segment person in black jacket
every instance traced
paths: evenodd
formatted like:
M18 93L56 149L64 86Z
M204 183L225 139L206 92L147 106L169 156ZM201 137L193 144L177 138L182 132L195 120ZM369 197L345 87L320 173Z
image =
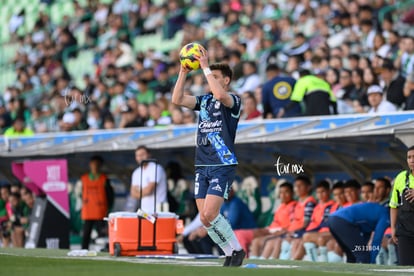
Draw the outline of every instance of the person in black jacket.
M392 61L388 59L384 59L381 69L381 77L385 84L384 91L387 100L392 103L398 107L402 107L402 106L406 101L403 90L406 79L398 72L394 66Z

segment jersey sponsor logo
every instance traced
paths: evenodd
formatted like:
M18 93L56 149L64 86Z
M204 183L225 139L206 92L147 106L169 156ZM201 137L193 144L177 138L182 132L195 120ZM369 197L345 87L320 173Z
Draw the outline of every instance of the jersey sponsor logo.
M283 81L276 83L273 88L273 92L274 96L278 99L283 100L290 98L292 92L292 88L290 84L284 81Z
M223 122L222 120L218 120L213 122L209 121L202 121L200 122L198 127L199 127L201 133L222 132L222 126Z

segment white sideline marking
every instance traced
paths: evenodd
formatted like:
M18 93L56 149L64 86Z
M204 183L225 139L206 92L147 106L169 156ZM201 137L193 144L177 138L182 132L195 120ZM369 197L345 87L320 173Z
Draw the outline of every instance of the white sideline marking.
M411 272L411 273L414 272L414 268L405 268L399 269L396 268L392 269L369 269L373 271L384 272Z

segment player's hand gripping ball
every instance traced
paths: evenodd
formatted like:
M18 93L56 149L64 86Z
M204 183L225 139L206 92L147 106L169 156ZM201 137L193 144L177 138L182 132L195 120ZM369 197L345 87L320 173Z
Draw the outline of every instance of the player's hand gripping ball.
M195 42L192 42L182 47L180 51L180 61L182 65L182 66L191 71L192 70L196 70L200 68L200 63L196 58L195 56L200 56L201 54L200 50L205 48L200 44Z

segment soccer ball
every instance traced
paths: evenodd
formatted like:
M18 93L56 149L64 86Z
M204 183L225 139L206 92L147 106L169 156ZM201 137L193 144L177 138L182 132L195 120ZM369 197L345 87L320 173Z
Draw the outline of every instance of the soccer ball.
M200 68L200 64L198 60L195 58L195 54L196 55L200 56L201 54L200 50L203 48L199 43L194 42L186 45L181 48L180 53L180 59L181 65L189 70L196 70Z

